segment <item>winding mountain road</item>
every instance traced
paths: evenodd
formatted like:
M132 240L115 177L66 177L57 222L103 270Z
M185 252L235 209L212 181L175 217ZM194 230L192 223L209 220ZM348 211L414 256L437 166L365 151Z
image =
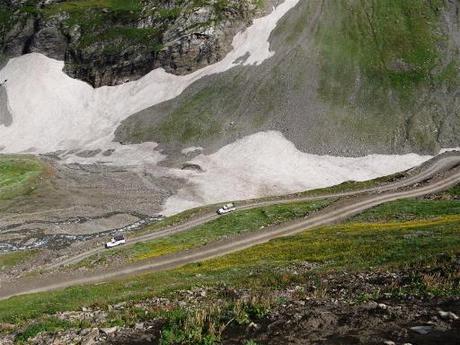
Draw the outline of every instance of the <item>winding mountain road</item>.
M81 284L95 283L149 271L149 272L175 268L186 264L217 257L267 242L273 239L292 235L321 226L341 221L368 209L384 203L401 199L417 197L438 192L460 183L460 153L451 153L425 166L415 175L396 182L373 188L358 191L311 197L291 198L284 200L275 200L256 202L244 205L239 209L246 209L290 202L323 199L327 197L362 196L357 200L353 199L341 205L325 209L310 217L280 225L272 226L260 231L248 233L229 239L214 242L202 247L156 258L146 262L138 263L102 272L96 272L83 277L61 274L59 275L13 282L0 287L0 300L20 295L54 290ZM219 217L213 214L207 214L177 226L133 239L131 243L139 242L161 237L188 230ZM78 261L83 258L98 252L97 248L63 261L56 267ZM421 182L425 182L423 186L417 186ZM437 178L429 179L438 174Z
M312 201L329 198L337 198L357 195L374 192L379 193L395 190L422 182L439 172L450 169L460 163L460 151L458 155L446 155L446 157L436 160L425 167L423 165L420 171L412 176L390 183L370 188L354 191L339 193L327 194L316 196L308 196L296 197L288 196L284 198L279 198L275 200L249 202L238 206L239 211L287 203ZM167 227L167 228L140 236L129 238L128 243L131 245L138 243L145 242L173 235L179 233L187 231L221 217L214 212L210 212L175 226ZM44 267L44 269L52 270L61 267L75 264L85 259L105 250L101 245L97 247L90 249L82 253L63 259Z

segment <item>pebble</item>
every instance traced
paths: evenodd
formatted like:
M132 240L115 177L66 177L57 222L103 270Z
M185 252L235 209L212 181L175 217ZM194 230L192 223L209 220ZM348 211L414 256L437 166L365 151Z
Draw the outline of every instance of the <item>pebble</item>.
M126 302L122 302L120 303L119 303L113 306L115 309L124 309L124 307L125 307L127 303Z
M394 342L390 340L386 340L385 342L384 340L384 345L396 345L395 342Z
M378 308L379 308L383 310L387 310L388 308L388 306L386 304L380 303L378 304Z
M415 332L422 335L426 335L430 333L432 331L432 327L430 326L414 326L416 327L411 327L410 329Z
M257 323L251 322L248 326L247 328L250 330L255 330L259 329L259 325L255 324Z
M97 338L99 334L99 330L96 328L94 328L89 331L89 333L82 339L81 344L82 345L93 345L97 343Z
M374 301L371 301L367 303L367 308L371 310L378 308L378 303Z
M102 327L101 332L107 335L110 335L115 333L116 331L117 333L118 327L114 326L116 327L107 328L103 328Z
M449 312L443 311L442 310L438 312L439 316L443 319L457 320L460 318L457 315L452 312Z

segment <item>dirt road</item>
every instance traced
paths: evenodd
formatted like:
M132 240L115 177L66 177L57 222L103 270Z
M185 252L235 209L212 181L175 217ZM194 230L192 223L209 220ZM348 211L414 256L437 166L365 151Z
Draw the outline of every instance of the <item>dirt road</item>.
M100 282L148 271L158 271L178 267L186 264L213 258L251 247L280 237L293 235L300 232L328 224L335 223L368 209L384 203L400 199L416 197L438 192L460 183L460 168L455 168L449 173L435 180L426 182L424 186L410 188L406 190L391 191L391 188L398 188L407 187L407 180L411 184L425 180L439 170L448 170L460 164L460 156L451 156L435 162L436 167L432 166L409 179L391 185L371 189L376 192L332 209L326 209L311 217L285 224L269 227L264 230L254 233L250 233L226 240L214 242L206 246L157 258L145 263L133 264L120 269L90 274L84 277L76 277L62 275L53 277L38 277L32 280L17 281L0 287L0 300L19 295L55 290L75 285ZM174 228L176 231L185 230L212 219L214 215L208 215ZM248 208L280 203L279 200L245 205ZM354 195L364 193L360 192L337 194L333 196ZM296 200L309 200L311 198L301 198ZM289 202L297 201L290 198Z
M447 155L421 167L419 172L411 176L395 182L383 185L357 191L320 195L322 196L287 197L283 199L279 199L267 201L257 201L238 206L238 210L247 210L255 208L287 203L308 201L312 201L329 198L336 198L357 195L374 192L378 193L393 190L395 190L421 182L441 171L450 169L460 163L460 154L458 155ZM215 212L211 212L190 220L184 223L140 236L131 238L128 241L130 245L153 240L187 231L216 219L219 217ZM106 250L101 246L87 250L87 251L68 258L62 259L45 267L45 269L52 270L63 266L75 264L85 259Z

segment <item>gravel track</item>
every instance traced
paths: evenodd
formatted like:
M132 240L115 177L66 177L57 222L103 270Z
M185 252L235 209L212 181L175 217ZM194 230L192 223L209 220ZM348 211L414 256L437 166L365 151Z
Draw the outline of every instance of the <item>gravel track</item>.
M335 207L327 208L313 216L292 222L267 228L261 231L246 234L230 239L214 242L206 246L157 258L145 263L132 264L125 267L103 272L88 273L83 277L59 275L20 279L0 287L0 300L20 295L49 291L76 285L101 282L144 272L158 271L175 268L186 264L209 259L245 249L280 237L289 236L321 226L341 221L351 216L381 204L401 199L417 197L441 191L460 183L460 169L456 168L460 163L460 154L456 153L441 157L430 165L425 166L419 173L401 181L378 187L358 191L311 197L291 198L287 200L277 200L257 202L245 205L239 209L247 209L289 202L320 199L328 197L338 197L360 195L364 193L375 192L371 194L366 194L359 200L353 199L343 204ZM153 239L192 229L197 226L217 218L215 214L208 214L174 227L139 237L130 243L134 243ZM78 261L101 250L97 247L78 256L61 261L55 268L67 264ZM427 182L422 186L416 186L421 182ZM440 173L444 173L436 178L430 179Z

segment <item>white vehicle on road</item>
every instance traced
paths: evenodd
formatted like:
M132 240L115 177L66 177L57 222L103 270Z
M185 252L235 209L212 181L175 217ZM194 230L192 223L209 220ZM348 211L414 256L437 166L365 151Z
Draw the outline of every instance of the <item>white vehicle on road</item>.
M117 235L115 235L111 240L111 241L106 243L105 246L105 248L112 248L117 246L122 245L126 243L126 241L123 235L121 234Z
M236 208L234 204L233 203L229 203L225 205L217 210L217 214L221 215L229 213L236 210Z

